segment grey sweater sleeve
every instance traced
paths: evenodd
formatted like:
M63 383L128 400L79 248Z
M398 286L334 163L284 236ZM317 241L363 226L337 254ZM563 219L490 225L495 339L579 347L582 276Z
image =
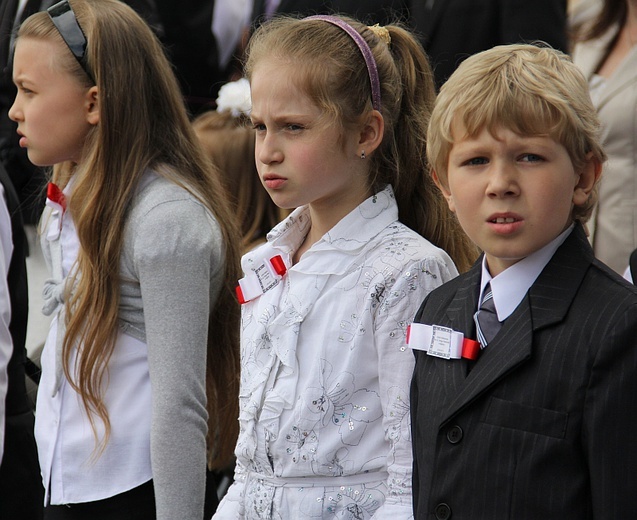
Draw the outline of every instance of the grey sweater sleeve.
M209 312L221 285L223 246L217 223L205 208L184 191L160 178L145 189L157 194L143 199L132 211L127 244L132 273L139 284L141 307L147 345L152 396L151 455L158 520L202 520L205 478L207 421L205 380L206 374L206 352Z

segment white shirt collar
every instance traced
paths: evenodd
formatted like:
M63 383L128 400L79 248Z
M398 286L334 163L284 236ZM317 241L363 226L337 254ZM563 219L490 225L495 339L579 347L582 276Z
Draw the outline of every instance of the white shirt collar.
M384 189L367 199L343 218L307 251L293 269L303 273L339 274L349 268L353 258L367 247L370 241L388 226L398 222L398 209L392 187L388 184ZM311 223L308 206L303 206L296 209L284 220L268 233L266 243L247 253L242 259L243 272L247 273L262 261L264 254L267 258L280 254L289 260L300 246L308 232ZM334 255L334 250L344 254ZM303 261L312 257L312 262Z
M326 249L331 250L335 248L344 251L357 251L367 246L368 242L381 231L394 222L398 221L398 209L392 187L388 184L384 189L365 200L337 223L308 250L313 252ZM268 233L267 241L277 248L289 248L292 253L296 251L303 241L309 230L311 224L309 206L303 206L294 210L291 214Z
M478 303L482 301L482 297L485 286L489 283L493 294L493 298L499 321L503 321L510 316L520 303L534 282L560 246L573 230L575 224L571 224L568 228L545 246L521 260L494 277L489 273L486 262L486 256L483 257L480 293Z

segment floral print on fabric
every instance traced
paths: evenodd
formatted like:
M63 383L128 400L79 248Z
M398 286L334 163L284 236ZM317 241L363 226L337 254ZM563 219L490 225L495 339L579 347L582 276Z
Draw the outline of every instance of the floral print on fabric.
M405 344L405 331L428 292L458 274L448 255L399 222L391 186L358 206L313 246L292 266L290 260L309 229L309 209L299 208L269 234L267 243L242 258L243 271L248 272L276 254L285 259L289 270L276 286L242 307L242 361L240 426L235 481L218 509L215 519L352 519L391 518L395 520L412 519L411 476L412 459L409 417L409 387L414 361Z

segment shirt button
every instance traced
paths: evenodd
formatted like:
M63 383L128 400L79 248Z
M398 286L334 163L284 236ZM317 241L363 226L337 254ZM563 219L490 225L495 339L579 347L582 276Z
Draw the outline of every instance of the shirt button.
M461 427L456 424L447 430L446 436L448 441L452 444L457 444L462 440L463 436L463 431Z
M439 503L435 508L434 512L436 520L446 520L450 519L452 514L451 509L446 503Z

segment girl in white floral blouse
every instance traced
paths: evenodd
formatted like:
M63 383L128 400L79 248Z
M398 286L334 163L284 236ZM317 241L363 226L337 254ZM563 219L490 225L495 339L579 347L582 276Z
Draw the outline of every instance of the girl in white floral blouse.
M420 46L409 32L396 25L369 28L353 20L321 15L300 20L280 17L262 26L251 39L247 66L252 92L252 122L256 130L256 161L260 179L278 207L298 209L269 233L266 244L243 256L244 277L236 290L242 303L240 421L235 478L214 519L367 518L402 520L412 518L411 485L412 452L409 424L409 386L414 360L405 346L405 333L421 301L431 290L458 274L452 258L462 271L473 261L474 253L427 174L424 137L434 93L430 67Z

